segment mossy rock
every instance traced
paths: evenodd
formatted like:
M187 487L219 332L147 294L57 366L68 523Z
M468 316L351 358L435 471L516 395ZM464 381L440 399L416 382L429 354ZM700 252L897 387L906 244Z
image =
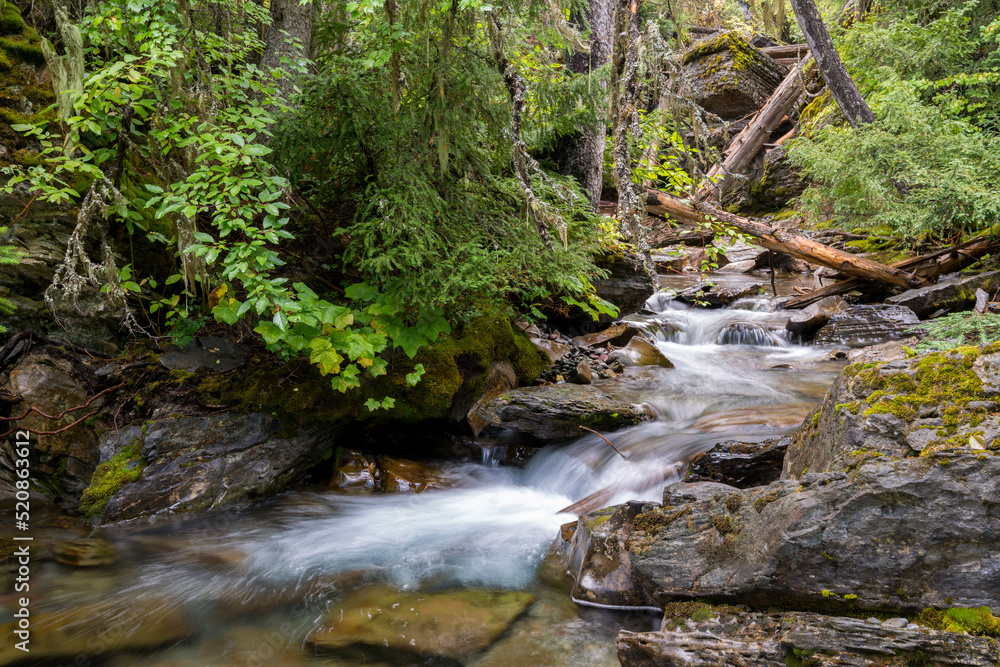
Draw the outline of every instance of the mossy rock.
M735 120L755 111L765 103L783 79L787 69L751 45L734 30L700 40L685 53L683 60L687 79L692 82L693 90L689 91L694 100L709 112L717 114L725 120Z
M10 2L4 2L0 11L0 143L7 151L0 159L0 166L15 164L30 166L38 163L36 145L10 126L21 124L35 124L56 119L55 110L49 108L56 100L51 84L41 82L39 71L45 66L38 33L25 24L18 8Z
M208 404L224 404L243 412L260 411L276 414L286 425L304 420L332 423L372 417L415 422L430 419L462 419L477 398L493 361L506 361L512 366L518 382L525 384L538 377L549 363L548 357L503 315L477 317L457 331L420 350L412 360L400 355L391 359L386 375L378 378L366 378L361 387L341 394L332 391L328 378L321 376L316 368L299 360L268 368L252 367L221 374L199 375L198 394ZM390 410L373 413L364 405L369 398L380 400L388 397L396 401ZM414 387L405 380L418 364L424 365L425 373Z
M916 621L934 629L958 633L966 633L977 636L996 637L1000 636L1000 618L993 615L988 607L968 608L956 608L943 609L927 608L917 617Z
M80 510L86 516L92 519L101 515L105 509L112 496L127 484L138 480L147 464L141 454L141 444L133 443L125 447L108 461L98 465L92 478L90 486L83 492L80 504Z

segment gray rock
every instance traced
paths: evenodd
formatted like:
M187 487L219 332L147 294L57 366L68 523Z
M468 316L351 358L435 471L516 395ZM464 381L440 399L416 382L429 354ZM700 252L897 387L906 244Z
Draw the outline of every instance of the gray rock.
M551 385L538 387L527 387L506 392L492 401L477 407L476 414L494 430L512 430L544 439L552 439L576 437L584 432L577 426L582 425L599 430L610 430L633 425L650 418L649 413L641 407L612 398L593 385Z
M915 337L909 337L849 351L847 355L849 363L870 363L874 362L902 360L907 358L905 347L914 347L919 340Z
M11 406L12 415L19 415L33 408L53 416L75 408L56 421L33 412L17 423L19 427L42 431L62 431L54 434L30 437L31 459L31 479L34 488L67 507L74 506L89 483L100 457L97 436L85 422L64 430L60 430L103 406L103 399L98 399L87 409L78 409L88 401L89 392L77 378L71 363L55 353L44 350L22 358L7 376L2 386L7 393L22 397L22 401ZM14 484L18 478L15 472L15 438L5 438L0 445L0 497L13 496Z
M995 294L1000 288L1000 271L992 271L976 275L962 276L942 281L935 285L906 291L901 294L886 299L886 303L908 307L920 317L926 317L938 310L945 310L951 312L958 312L971 309L976 304L976 290L981 289L990 294Z
M159 362L165 367L172 370L181 370L193 372L201 368L205 368L217 372L227 372L243 366L249 350L246 346L216 337L197 337L190 341L182 348L172 347L160 356Z
M234 504L277 493L304 477L332 447L332 433L327 429L301 427L293 437L277 437L283 426L270 414L252 413L247 415L224 414L202 417L187 417L156 422L148 425L142 438L142 455L148 464L139 480L127 484L111 498L99 522L110 523L165 512L188 512Z
M813 342L818 345L848 345L852 347L865 347L912 335L913 327L920 323L917 315L907 307L899 305L879 305L856 305L832 315L829 322L817 332Z
M570 570L577 580L572 592L573 600L586 605L599 605L621 607L650 606L653 602L643 588L631 565L631 554L626 545L636 516L641 514L644 503L635 501L613 508L602 510L581 518L574 533L569 552Z
M658 288L655 278L646 271L642 259L633 253L622 256L613 254L594 260L598 267L611 271L607 278L592 280L597 296L619 307L619 317L638 312L647 300Z
M797 481L782 481L732 494L721 492L677 505L675 489L668 489L663 507L652 507L636 518L627 542L635 572L658 602L701 597L730 600L757 606L813 607L913 612L929 607L1000 607L1000 590L993 584L1000 576L1000 518L986 499L1000 498L1000 457L949 453L891 461L880 458L866 460L849 472L809 473Z
M1000 658L996 645L988 638L967 636L948 632L887 627L852 618L795 612L780 614L743 613L723 615L698 622L690 621L685 629L640 633L621 631L616 642L620 664L624 667L702 666L783 667L789 665L808 664L820 667L868 667L875 664L898 665L962 665L968 667L984 667L997 665Z
M909 619L901 617L896 617L885 620L881 624L882 627L891 628L905 628L909 623Z
M653 344L641 338L636 337L631 339L624 348L611 352L608 357L609 362L617 361L625 366L648 366L653 365L668 368L674 368L673 363Z
M969 353L946 352L882 362L855 363L843 371L818 407L796 432L786 454L783 472L783 478L798 479L804 471L817 472L848 469L866 456L905 457L931 449L968 451L969 437L980 433L985 447L1000 450L1000 430L994 427L996 416L985 413L990 384L985 383L979 395L965 395L962 402L954 403L948 390L955 386L975 387L978 372L987 374L993 355L970 358Z
M719 249L725 257L728 263L744 263L750 261L755 261L767 252L758 246L752 245L741 241L731 242L731 239L724 237L713 240L712 245Z
M689 463L687 481L715 481L741 488L764 485L775 481L780 477L783 459L791 439L788 437L761 442L747 443L735 441L720 442L710 451L700 454Z
M720 273L748 273L756 269L757 264L756 260L745 260L747 261L734 262L722 267L717 270Z

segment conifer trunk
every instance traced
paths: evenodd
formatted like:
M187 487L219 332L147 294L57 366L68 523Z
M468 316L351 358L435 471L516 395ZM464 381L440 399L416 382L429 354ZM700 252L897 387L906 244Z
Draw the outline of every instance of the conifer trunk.
M265 49L262 55L260 65L266 68L283 69L288 73L275 82L283 97L288 98L294 90L295 75L291 68L282 62L283 57L293 60L310 57L313 25L316 3L311 1L301 5L299 0L270 0L270 11L272 22L268 30Z
M602 112L594 124L562 139L557 150L561 173L575 178L581 185L588 197L594 210L598 207L602 186L602 172L606 133L606 118ZM614 8L612 0L590 0L586 13L586 21L590 28L589 53L574 53L569 60L569 68L576 73L591 76L590 86L601 85L590 74L608 61L612 52Z
M874 122L876 118L848 73L823 22L814 0L790 0L799 24L819 69L833 96L847 119L854 128Z

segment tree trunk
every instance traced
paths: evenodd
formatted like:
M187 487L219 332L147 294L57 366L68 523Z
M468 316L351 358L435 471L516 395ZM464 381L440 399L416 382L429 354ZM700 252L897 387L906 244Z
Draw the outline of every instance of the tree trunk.
M711 178L722 176L714 185L706 182L696 196L700 200L712 195L716 201L720 201L734 180L751 162L763 146L765 141L780 124L801 94L803 71L811 64L811 56L807 56L800 64L792 68L790 72L750 123L740 132L727 149L727 154L723 162L712 167L707 176Z
M655 215L659 209L672 219L704 225L710 222L706 216L710 216L723 225L732 227L757 239L758 243L766 249L783 253L798 259L832 268L850 276L907 288L918 287L926 282L921 278L909 275L903 270L887 266L807 239L797 234L773 229L761 223L725 212L703 203L696 204L693 208L661 192L651 189L646 191L648 201L656 205L648 205L647 210Z
M311 44L316 3L311 1L303 5L297 0L271 0L270 9L272 22L268 30L265 49L262 55L260 65L264 68L282 69L287 73L275 82L282 97L288 99L293 92L297 71L292 62L310 57L311 51Z
M819 69L834 98L851 125L856 128L865 124L873 123L876 119L851 78L839 56L813 0L790 0L799 24Z
M584 128L575 134L562 138L558 149L560 172L576 179L585 191L595 212L599 203L602 186L602 172L606 133L606 119L603 112L594 124ZM591 0L585 17L590 29L589 53L575 53L570 57L569 66L574 73L588 75L608 61L611 55L613 36L613 0Z
M630 139L637 140L639 133L638 97L639 93L638 48L640 33L639 0L618 0L616 4L611 86L612 90L611 113L614 122L613 135L614 174L618 193L618 224L631 233L633 243L644 260L647 270L655 276L655 270L645 238L645 229L640 223L644 214L644 202L639 193L639 189L632 179L632 167L629 149Z
M904 260L889 265L891 268L910 271L915 275L930 281L935 281L942 275L961 270L973 264L986 255L994 253L1000 244L996 241L985 237L976 237L966 243L925 255ZM840 295L859 289L864 289L866 282L855 278L850 279L820 288L787 301L782 305L786 309L796 309L806 307L826 297Z

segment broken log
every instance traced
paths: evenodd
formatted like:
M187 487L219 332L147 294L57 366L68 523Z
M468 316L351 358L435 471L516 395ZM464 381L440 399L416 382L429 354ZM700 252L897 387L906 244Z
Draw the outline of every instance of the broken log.
M957 271L972 265L982 257L995 251L1000 247L1000 242L981 236L960 245L939 250L928 254L899 261L889 265L891 268L910 271L911 275L922 278L929 282L935 282L939 276ZM797 309L806 307L827 297L841 295L867 286L866 281L853 278L817 289L784 302L783 309Z
M759 245L766 249L776 251L804 261L829 267L851 276L877 282L890 284L909 289L926 284L922 278L909 275L905 272L813 241L794 233L775 229L761 223L725 212L704 203L696 203L693 208L660 191L646 188L648 212L657 216L657 211L664 211L663 215L679 221L703 225L710 224L706 216L710 216L723 225L732 227L757 239Z
M761 149L767 139L778 127L792 108L802 92L802 73L812 62L812 55L807 55L799 64L792 68L779 86L749 124L737 135L725 152L725 159L711 168L707 175L709 182L705 182L695 197L699 200L704 200L711 196L715 201L720 201L734 179L742 173ZM713 184L712 179L722 177Z
M761 51L775 59L793 58L797 61L810 53L808 45L804 43L800 44L782 45L760 48Z

